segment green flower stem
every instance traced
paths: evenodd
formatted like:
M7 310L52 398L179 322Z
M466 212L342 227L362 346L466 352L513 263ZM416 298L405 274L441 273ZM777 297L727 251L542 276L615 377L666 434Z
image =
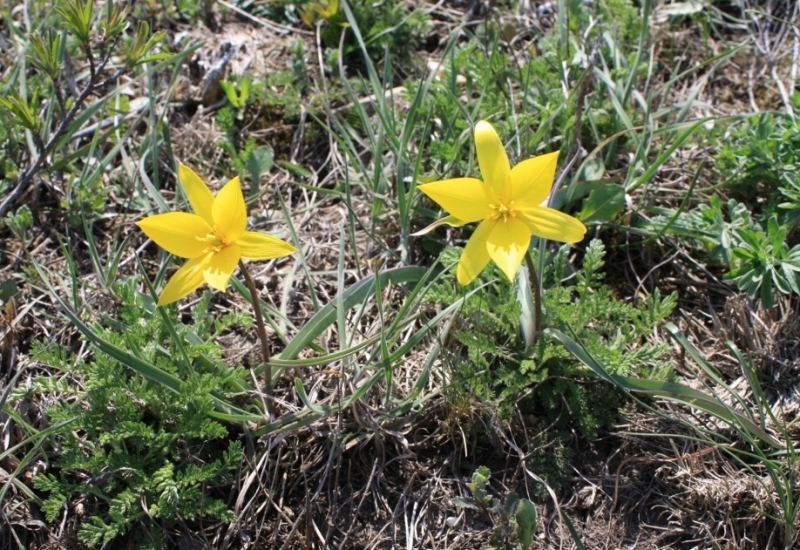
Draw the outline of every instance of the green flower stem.
M540 285L530 250L528 250L525 256L526 263L528 268L530 279L530 284L533 294L535 306L534 332L531 347L535 344L539 334L542 332L542 303Z
M265 392L267 396L267 407L270 417L275 415L273 395L272 376L272 368L270 364L270 348L266 332L264 320L260 304L260 299L253 280L243 261L239 260L239 266L251 295L251 300L257 324L257 331L261 344L263 361L265 368L264 374L265 382Z

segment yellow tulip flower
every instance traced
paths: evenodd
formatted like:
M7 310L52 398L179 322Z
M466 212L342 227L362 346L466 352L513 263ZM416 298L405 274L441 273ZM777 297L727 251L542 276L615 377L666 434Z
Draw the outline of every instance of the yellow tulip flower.
M154 215L137 222L140 229L158 245L170 253L189 260L170 279L158 300L158 306L169 304L186 296L205 283L218 290L224 291L240 259L251 260L267 260L286 256L297 251L294 246L277 238L261 233L246 231L247 213L238 177L231 179L215 197L204 181L187 166L179 164L178 181L184 190L195 213L176 212Z
M526 160L511 168L507 154L497 133L487 121L479 121L474 131L479 167L484 181L474 178L457 178L420 185L418 189L452 215L438 222L459 225L475 222L480 223L466 245L457 268L457 277L460 284L467 285L477 277L491 259L495 262L504 274L512 281L528 250L532 236L570 243L581 242L587 230L582 222L568 215L543 205L551 192L558 160L558 152L546 154Z

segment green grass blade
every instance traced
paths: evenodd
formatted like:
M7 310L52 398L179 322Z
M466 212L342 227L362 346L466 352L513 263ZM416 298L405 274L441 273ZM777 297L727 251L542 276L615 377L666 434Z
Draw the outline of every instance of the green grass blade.
M677 149L705 123L713 119L710 117L705 117L695 121L674 140L649 166L650 167L625 190L629 193L635 190L642 185L650 181L655 174L667 161Z
M640 393L670 400L697 408L727 423L737 430L744 430L764 442L777 449L784 448L783 444L765 431L748 417L732 409L728 405L716 398L694 389L677 383L633 378L617 375L608 372L603 365L588 353L583 347L566 335L555 329L546 329L545 333L562 343L568 351L596 374L600 378L628 392Z
M284 360L295 359L301 351L310 345L317 337L336 321L339 307L345 310L356 306L362 303L375 292L375 278L379 277L383 287L388 283L397 284L416 283L426 275L427 269L413 266L392 269L380 272L376 275L371 275L366 277L340 293L340 298L322 308L318 313L314 315L289 343L279 358Z

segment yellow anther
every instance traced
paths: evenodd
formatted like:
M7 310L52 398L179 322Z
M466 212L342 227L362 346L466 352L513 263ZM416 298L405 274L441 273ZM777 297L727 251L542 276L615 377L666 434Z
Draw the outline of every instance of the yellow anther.
M228 243L218 233L215 227L215 230L206 234L205 236L200 236L194 237L199 241L203 242L207 245L205 249L206 253L211 252L218 252L222 250Z
M498 204L490 204L489 206L494 212L490 215L491 219L499 219L501 218L505 221L509 217L516 217L516 212L512 211L513 202L509 202L508 205L502 202Z

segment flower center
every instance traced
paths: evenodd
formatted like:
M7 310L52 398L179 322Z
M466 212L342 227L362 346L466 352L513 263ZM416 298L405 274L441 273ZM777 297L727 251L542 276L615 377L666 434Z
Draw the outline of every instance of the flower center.
M514 201L511 201L507 203L501 201L499 204L489 204L490 209L493 211L491 215L491 219L501 219L506 222L509 217L513 218L516 217L516 213L513 209Z
M217 227L216 224L212 230L203 237L197 237L198 240L203 241L206 245L206 253L212 252L217 253L221 251L228 243Z

